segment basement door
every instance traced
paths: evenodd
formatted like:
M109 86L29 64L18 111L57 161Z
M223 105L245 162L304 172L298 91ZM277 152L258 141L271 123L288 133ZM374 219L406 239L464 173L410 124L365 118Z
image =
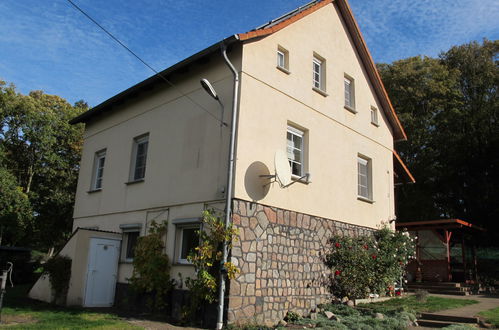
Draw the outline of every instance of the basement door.
M91 237L87 270L87 275L84 307L111 307L114 302L114 297L117 278L117 274L120 244L119 240L96 238Z

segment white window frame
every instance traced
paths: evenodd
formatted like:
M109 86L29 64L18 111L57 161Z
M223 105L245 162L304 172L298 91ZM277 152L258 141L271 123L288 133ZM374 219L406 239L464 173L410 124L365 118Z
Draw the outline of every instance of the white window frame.
M355 113L355 80L351 77L345 74L344 79L344 107L349 110Z
M313 82L313 88L323 91L325 90L324 85L324 61L316 56L314 56L313 59L312 71L313 75L312 74Z
M378 109L376 107L372 106L371 107L371 113L370 111L371 119L371 124L376 125L374 126L379 126L379 119Z
M357 159L357 195L358 199L364 201L373 202L373 191L372 168L372 159L366 157L358 154ZM362 181L363 176L365 179L365 185Z
M277 56L277 60L276 67L280 70L288 74L290 73L289 70L289 53L286 49L281 46L278 46L276 56Z
M277 66L281 68L286 68L285 61L286 63L285 53L278 49L277 54Z
M288 160L290 164L293 179L294 178L299 178L303 176L305 172L305 165L304 167L305 159L305 131L292 126L288 125L286 135L286 148ZM288 142L288 133L295 137L299 137L301 140L301 144L299 149L294 146L290 146ZM295 160L290 157L290 152L295 150L300 150L300 162ZM293 167L292 163L299 164L300 173L293 173ZM291 147L293 150L290 150Z
M133 138L133 143L132 152L130 172L129 178L129 182L143 181L145 178L147 166L147 161L149 142L149 133ZM141 177L136 175L137 166L139 154L138 155L139 146L144 143L146 144L144 160L143 168L144 166L143 174Z
M106 149L102 149L94 154L94 161L92 175L91 187L90 191L95 191L102 190L103 178L105 164L106 154Z
M133 262L133 257L128 257L129 245L129 238L131 233L136 234L137 234L137 241L139 237L140 239L142 225L139 223L135 224L124 224L120 225L120 229L122 230L123 236L122 253L122 257L121 259L126 262ZM135 245L136 247L137 242L136 240Z
M176 219L172 221L175 226L175 246L174 259L176 263L186 265L193 265L187 258L188 257L182 258L182 249L184 241L184 236L183 234L185 229L191 229L202 230L202 224L200 218L189 218L185 219Z

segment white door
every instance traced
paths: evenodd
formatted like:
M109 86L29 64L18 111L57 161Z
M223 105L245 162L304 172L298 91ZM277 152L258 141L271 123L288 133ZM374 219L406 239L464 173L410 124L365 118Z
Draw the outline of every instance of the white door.
M115 288L117 279L117 273L119 254L120 241L111 239L91 238L87 270L87 275L84 306L89 307L109 307L113 305L114 301Z

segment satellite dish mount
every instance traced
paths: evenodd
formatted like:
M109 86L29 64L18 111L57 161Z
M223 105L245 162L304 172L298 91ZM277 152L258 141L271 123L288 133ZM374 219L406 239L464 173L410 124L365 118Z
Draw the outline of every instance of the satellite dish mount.
M286 188L292 185L298 181L305 179L308 184L310 181L310 173L307 173L303 176L292 181L292 174L291 169L288 158L285 153L281 150L277 150L274 157L275 173L274 175L260 175L260 177L271 179L271 181L265 184L264 187L274 182L278 182L281 188Z

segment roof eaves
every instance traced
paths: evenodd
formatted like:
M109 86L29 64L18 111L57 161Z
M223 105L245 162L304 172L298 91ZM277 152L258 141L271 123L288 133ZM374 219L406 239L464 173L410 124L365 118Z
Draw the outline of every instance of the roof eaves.
M335 0L345 21L362 60L367 69L367 72L371 79L379 98L382 103L389 120L394 130L394 140L397 141L407 140L407 136L392 105L381 78L366 44L359 27L353 15L351 8L346 0Z
M238 41L239 39L237 35L233 35L225 39L212 45L205 49L191 56L156 74L129 88L110 98L98 105L74 118L69 121L70 124L86 123L92 118L109 110L116 105L140 91L142 89L149 88L159 83L164 83L163 77L170 75L182 69L188 65L220 49L220 45L224 42L227 46Z
M414 177L406 165L398 154L395 150L392 150L393 155L394 159L399 165L402 169L405 174L406 174L406 178L408 179L409 183L415 183L416 181Z

